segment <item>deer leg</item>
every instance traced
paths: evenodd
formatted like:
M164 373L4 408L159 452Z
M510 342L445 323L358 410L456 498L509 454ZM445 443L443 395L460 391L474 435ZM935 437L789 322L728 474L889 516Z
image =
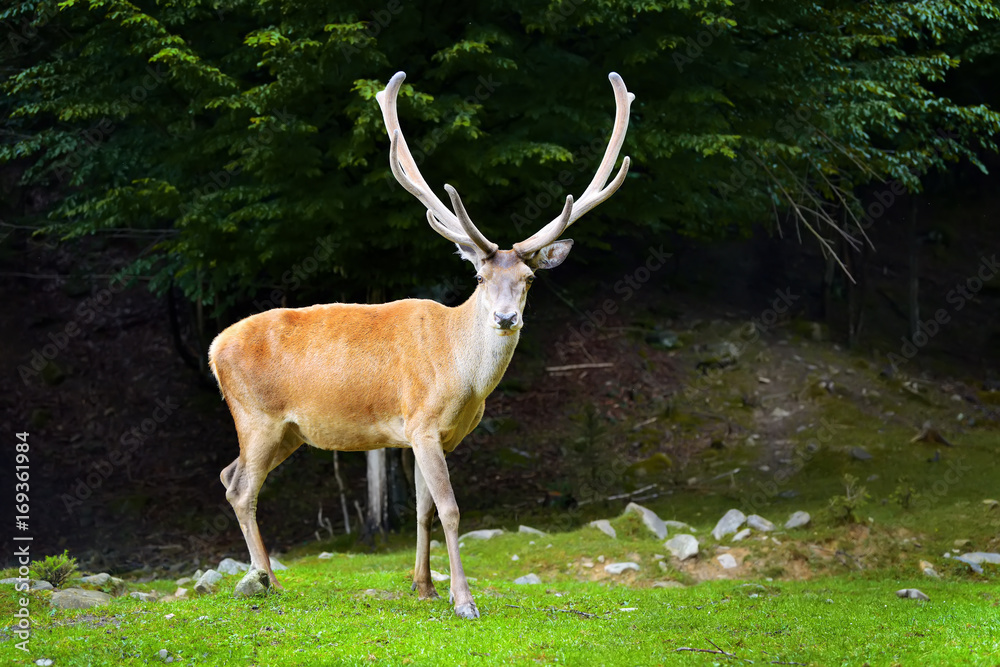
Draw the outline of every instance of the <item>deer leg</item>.
M472 597L460 558L458 542L458 529L460 514L450 481L446 460L439 441L435 437L412 443L415 459L436 506L444 531L449 557L451 591L453 598L455 612L459 617L469 619L479 617L479 613Z
M278 465L302 444L301 440L289 433L280 434L280 439L253 435L241 440L241 450L239 458L222 471L220 476L227 490L226 495L236 514L250 554L252 568L266 572L270 584L279 590L283 589L270 566L270 560L262 539L256 519L256 510L259 491L269 471Z
M430 526L433 519L434 503L430 490L420 471L420 465L415 465L414 471L417 506L417 530L416 559L414 569L412 590L418 590L419 599L423 600L440 598L431 579L429 559Z

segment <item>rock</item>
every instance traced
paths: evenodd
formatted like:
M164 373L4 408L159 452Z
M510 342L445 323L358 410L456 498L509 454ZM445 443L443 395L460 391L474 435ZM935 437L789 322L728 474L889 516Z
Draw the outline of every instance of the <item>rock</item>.
M754 514L748 516L746 522L748 527L761 532L767 532L775 530L775 525L768 520L758 515Z
M1000 507L1000 501L993 499L986 499L981 502L992 510Z
M715 558L724 569L729 569L736 568L738 564L734 557L728 553L723 553Z
M735 534L731 539L731 541L741 541L745 539L749 536L751 532L750 528L744 528Z
M191 577L192 580L196 581L201 578L201 577L204 573L204 571L199 568L195 572Z
M241 580L237 585L234 591L234 597L250 597L267 594L267 590L270 584L268 572L254 568L249 568Z
M665 520L664 523L667 528L676 530L681 531L685 531L689 533L693 533L697 531L686 523L674 520Z
M429 545L431 549L435 548L439 548L443 545L440 541L436 540L431 540Z
M604 568L607 573L615 575L620 574L628 570L640 571L640 567L637 563L631 562L617 562L615 563L609 563L604 566Z
M282 571L283 570L288 570L288 567L281 563L273 557L269 557L270 566L272 570Z
M795 511L784 524L785 529L792 529L801 527L807 525L811 520L809 513L802 511Z
M935 578L939 578L939 574L935 571L932 564L926 561L919 561L919 567L923 574Z
M673 557L681 561L686 560L697 555L699 551L699 542L694 536L687 534L678 534L665 542L664 547L669 550Z
M100 573L98 574L80 577L78 581L82 583L100 587L104 589L110 589L113 595L117 595L123 593L126 588L126 582L119 578L114 577L107 573Z
M487 540L500 535L504 532L502 529L483 529L469 532L459 537L460 542L468 539Z
M201 594L207 594L215 592L216 586L222 579L223 575L217 571L209 568L198 580L194 587L195 591Z
M736 509L731 509L721 518L714 528L712 532L713 537L717 540L721 540L726 535L737 532L740 527L746 520L746 516L740 511Z
M250 565L230 558L226 558L221 561L216 569L220 573L228 575L238 574L241 572L245 572L250 569Z
M183 577L176 580L175 583L178 586L185 586L190 584L195 580L191 577Z
M665 561L659 560L661 561L657 561L657 564L659 568L663 571L667 571L668 567Z
M512 562L513 561L517 561L519 560L519 556L517 554L513 554L511 557Z
M957 557L965 562L972 562L978 564L986 563L991 564L1000 565L1000 553L974 552L970 552Z
M964 563L968 564L970 568L974 572L978 574L983 574L983 568L978 562L966 559L962 556L955 556L954 559ZM947 557L952 557L947 553L943 554Z
M850 448L850 454L853 459L863 461L871 460L873 458L872 454L862 447L858 446Z
M443 581L447 581L451 578L449 574L443 574L437 571L431 570L430 574L433 581L439 582Z
M322 552L316 557L319 559L332 559L334 555L333 553L329 552Z
M77 588L68 588L56 592L52 594L50 602L53 607L63 609L84 609L107 604L112 600L111 596L104 592Z
M51 667L54 663L53 659L45 658L39 658L33 663L39 667Z
M771 417L778 419L782 419L787 417L791 415L792 413L777 406L771 413Z
M186 598L189 589L183 588L177 588L172 596L174 599L181 598Z
M676 581L657 581L652 584L652 588L685 588L684 584Z
M642 519L644 525L660 540L665 539L667 535L667 529L663 520L658 517L655 512L643 506L633 503L628 503L623 514L639 514Z
M925 601L929 601L929 597L918 589L908 588L906 589L901 589L896 591L896 595L901 598L908 599L913 599Z
M514 580L513 584L523 585L540 584L542 583L540 579L537 575L533 573L529 573Z
M547 534L542 531L525 525L524 525L520 525L518 529L518 533L532 534L530 535L543 536Z
M36 581L32 581L30 586L30 590L35 591L54 590L53 585L47 581L41 580Z
M146 593L144 592L136 591L131 593L130 592L130 597L134 599L138 600L142 602L156 602L158 598L155 594Z
M592 521L587 525L596 528L607 535L612 538L616 538L616 532L608 520L604 519Z

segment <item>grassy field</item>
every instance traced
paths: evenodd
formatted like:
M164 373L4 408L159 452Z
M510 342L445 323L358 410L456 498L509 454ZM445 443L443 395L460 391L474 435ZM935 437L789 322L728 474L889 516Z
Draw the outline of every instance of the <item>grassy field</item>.
M421 602L408 590L411 550L396 547L379 554L337 553L329 560L307 555L288 562L290 570L280 573L285 592L253 600L237 600L229 596L237 577L227 577L216 595L149 604L126 597L116 598L110 605L81 611L51 611L43 593L32 594L33 627L28 655L15 648L10 626L0 629L0 664L31 664L43 657L58 665L162 664L161 649L177 664L237 665L444 664L703 665L707 664L898 665L1000 665L1000 587L994 572L973 576L957 566L933 580L901 567L839 575L825 574L799 581L713 580L686 587L654 588L654 582L685 580L683 572L658 567L655 552L664 551L658 540L642 535L630 517L616 519L621 536L614 542L590 528L542 537L511 533L487 542L468 541L463 556L482 617L472 622L457 619L446 601ZM608 562L630 558L643 568L619 577L606 575L599 561L591 570L580 563L600 555ZM931 598L929 602L897 598L895 589L917 586ZM514 585L511 579L530 571L541 574L543 585ZM0 614L11 619L16 603L9 589L3 593ZM163 581L133 587L173 593L174 582ZM436 548L431 567L446 571L446 556ZM437 585L446 594L446 582Z

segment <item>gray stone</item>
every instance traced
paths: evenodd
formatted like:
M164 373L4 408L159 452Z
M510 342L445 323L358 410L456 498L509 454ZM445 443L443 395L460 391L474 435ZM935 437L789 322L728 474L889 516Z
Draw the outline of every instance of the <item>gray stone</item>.
M332 559L334 555L333 553L329 552L322 552L316 557L319 559Z
M918 589L910 588L905 589L896 590L896 595L901 598L908 599L913 599L925 601L929 601L929 597L924 593Z
M605 571L610 574L615 575L620 574L628 570L640 571L640 566L634 562L616 562L614 563L609 563L604 566Z
M175 583L178 586L185 586L190 584L195 580L191 577L183 577L176 580Z
M523 585L538 584L542 583L540 579L537 575L533 573L529 573L514 580L514 584Z
M30 590L35 591L54 590L54 586L47 581L41 580L36 581L32 581L30 586Z
M283 570L288 570L288 567L279 562L278 560L272 557L269 557L270 566L272 570L282 571Z
M500 535L504 532L502 529L483 529L469 532L459 537L460 542L468 539L487 540Z
M439 582L443 581L447 581L450 579L450 575L441 573L433 570L432 569L430 573L433 581Z
M518 531L520 533L530 534L532 535L543 536L546 534L542 531L525 525L520 525Z
M249 564L235 560L231 558L224 558L219 564L216 569L219 573L230 575L237 574L248 571L251 568Z
M268 572L254 568L250 568L238 584L234 592L234 597L250 597L267 594L267 590L270 584Z
M679 534L664 543L665 548L667 548L676 559L683 561L697 555L699 551L699 542L694 536L687 534Z
M53 607L63 609L84 609L107 604L112 600L111 596L100 591L87 590L78 588L70 588L58 591L52 594L50 602Z
M14 578L10 578L0 579L0 584L11 584L16 585L19 581L23 581L22 580L16 577L12 577Z
M142 602L157 602L157 596L153 594L137 591L134 592L130 593L130 597L134 599L138 600Z
M223 579L223 575L217 571L212 569L209 570L202 574L202 575L194 586L195 591L201 594L207 594L215 592L217 583Z
M750 528L744 528L735 534L730 540L734 542L745 540L749 536L751 532Z
M680 531L685 531L691 533L698 532L689 525L683 522L674 520L664 520L664 524L668 529L672 529Z
M682 583L675 581L672 580L668 581L657 581L652 584L652 588L685 588L686 586Z
M746 520L744 513L737 509L731 509L721 518L714 528L712 532L713 537L717 540L721 540L726 535L737 532L742 525Z
M660 540L665 539L667 535L667 528L663 520L653 511L643 506L633 503L628 503L623 514L631 514L629 513L639 514L642 519L644 525Z
M607 519L601 519L599 520L591 521L588 525L597 529L612 538L616 538L616 531Z
M98 574L80 577L78 581L85 584L97 586L106 589L110 589L113 595L123 594L126 588L126 582L107 573L100 573Z
M748 527L761 532L769 532L775 530L775 525L768 520L756 514L748 515L746 522Z
M784 524L785 529L792 529L801 527L807 525L811 520L809 513L802 511L795 511Z
M738 564L734 557L728 553L723 553L715 558L724 569L729 569L736 568Z
M429 547L432 549L436 548L440 548L442 545L441 541L431 539Z
M970 562L978 564L984 564L982 563L1000 565L1000 553L976 552L970 552L957 557L968 563Z
M865 461L870 460L873 458L872 454L862 447L856 446L851 448L850 453L851 457L856 460Z

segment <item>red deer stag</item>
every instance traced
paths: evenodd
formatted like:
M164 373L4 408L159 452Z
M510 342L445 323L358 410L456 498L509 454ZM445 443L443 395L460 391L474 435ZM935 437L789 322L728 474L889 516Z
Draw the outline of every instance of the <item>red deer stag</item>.
M397 181L426 207L430 227L457 246L460 255L475 266L478 285L469 299L455 308L427 300L407 299L379 305L331 304L292 309L277 308L243 319L220 333L209 349L210 364L236 424L240 455L220 476L245 538L253 566L236 591L247 595L270 585L279 588L256 522L256 503L265 476L304 443L327 450L361 451L387 447L410 447L414 453L418 524L413 585L421 600L439 597L430 577L429 531L435 506L442 524L448 549L454 610L460 618L479 616L460 559L458 539L459 513L445 458L478 424L484 412L485 401L504 374L519 339L527 291L536 270L554 268L566 259L573 241L558 239L573 222L612 195L624 181L631 161L626 156L614 180L608 183L627 131L632 95L617 72L609 74L617 106L611 139L595 176L578 201L568 196L561 214L532 236L505 251L485 238L472 222L455 188L444 185L453 206L447 207L424 181L400 129L395 100L406 74L399 71L377 97L390 140L390 166Z

